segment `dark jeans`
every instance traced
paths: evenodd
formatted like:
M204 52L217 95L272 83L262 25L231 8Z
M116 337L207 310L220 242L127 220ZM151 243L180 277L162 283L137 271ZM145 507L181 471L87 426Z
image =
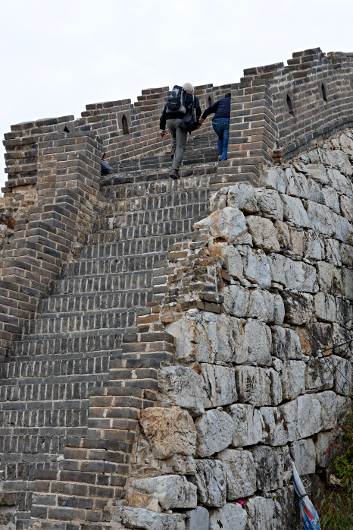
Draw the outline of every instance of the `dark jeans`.
M212 122L213 127L218 137L218 153L222 155L221 160L227 160L227 154L229 135L229 126L230 118L220 118L218 119L213 119Z

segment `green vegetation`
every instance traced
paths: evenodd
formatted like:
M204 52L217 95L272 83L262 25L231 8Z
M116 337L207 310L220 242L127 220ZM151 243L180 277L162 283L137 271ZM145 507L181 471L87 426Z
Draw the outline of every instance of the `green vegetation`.
M329 451L338 455L333 461L333 467L335 471L335 478L340 480L340 485L329 485L324 492L319 491L319 508L321 527L326 530L352 530L353 526L353 410L351 410L344 424L339 424L339 430L344 433L342 443L338 444L332 444Z

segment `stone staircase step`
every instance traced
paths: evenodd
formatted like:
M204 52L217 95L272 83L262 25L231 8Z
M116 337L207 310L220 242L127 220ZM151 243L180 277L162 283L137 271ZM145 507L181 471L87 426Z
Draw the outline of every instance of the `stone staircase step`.
M13 346L13 348L9 353L9 357L29 358L33 356L43 356L43 360L49 359L51 355L71 353L72 354L92 352L103 352L107 351L114 352L120 351L122 335L126 330L126 326L122 329L89 330L85 332L63 333L52 338L46 339L41 336L36 336L16 342ZM126 325L128 323L126 318Z
M114 308L106 310L102 310L98 313L93 311L81 312L71 312L46 316L45 314L40 318L30 321L27 331L31 336L33 340L48 339L59 334L63 338L69 338L72 332L76 336L80 333L87 331L99 330L104 333L104 330L123 329L126 325L127 319L131 326L133 323L134 312L127 313L123 308Z
M153 286L153 269L145 271L132 271L129 273L117 273L111 272L83 275L76 277L74 276L58 281L53 291L53 295L73 295L82 295L86 294L123 292L127 294L130 292L151 290ZM161 256L157 255L158 259L165 259L166 253ZM83 265L82 271L85 269ZM132 268L134 264L132 261ZM110 265L108 261L107 265Z
M82 312L86 312L113 309L118 309L122 308L128 310L133 307L138 308L144 308L152 296L148 296L150 289L145 291L139 289L125 292L104 292L99 294L89 293L73 293L68 299L67 294L56 295L41 300L39 312L46 318L53 314L68 314L73 311Z
M19 385L21 380L25 381L34 378L45 378L49 384L53 377L65 377L69 378L71 375L77 377L81 374L98 373L108 372L109 361L112 351L108 353L102 354L102 352L86 352L85 356L80 353L72 354L67 352L58 358L40 356L22 360L17 359L4 363L0 363L0 379L10 384L13 379ZM121 354L121 348L115 352Z

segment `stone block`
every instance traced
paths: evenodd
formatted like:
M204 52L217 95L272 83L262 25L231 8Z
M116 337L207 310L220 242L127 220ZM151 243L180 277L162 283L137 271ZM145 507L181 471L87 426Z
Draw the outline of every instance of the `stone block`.
M234 423L234 431L232 443L235 447L240 447L254 445L262 440L262 424L260 411L251 405L242 404L238 403L230 406L229 411Z
M246 507L249 517L248 530L273 530L273 519L275 506L273 500L270 498L266 498L257 496L252 498L247 502Z
M307 363L305 371L305 387L310 390L314 389L321 390L327 390L332 388L334 383L334 378L333 374L334 370L328 361L324 358L316 358L312 359Z
M336 302L334 296L322 292L318 292L314 297L314 313L316 317L320 320L328 322L332 322L336 321Z
M342 173L347 176L351 176L353 172L352 167L349 161L348 155L340 150L338 149L333 150L329 149L323 149L321 151L323 164L328 167L333 168L338 170Z
M340 203L338 195L336 191L330 187L323 187L322 190L322 203L324 204L336 213L339 214L341 213L340 207Z
M168 514L156 513L149 510L137 508L113 506L111 509L112 515L111 523L114 524L118 529L120 524L123 530L126 527L133 529L150 530L185 530L185 515L179 514Z
M319 430L329 430L333 429L337 426L337 422L339 417L340 401L341 396L336 395L333 391L328 390L324 392L316 394L316 395L320 402L321 406L321 413L322 429ZM345 398L342 399L345 400Z
M232 277L239 279L243 278L243 265L242 258L240 254L236 248L232 245L228 245L222 248L222 257L224 258L227 271Z
M294 399L299 395L305 392L305 374L306 366L305 362L301 361L290 360L288 361L283 361L281 368L281 374L280 374L282 386L283 399L288 400Z
M215 193L211 193L209 198L210 202L210 208L211 212L224 209L227 205L227 199L229 187L226 187L219 190ZM233 206L235 205L231 205L229 206Z
M313 296L307 293L299 293L295 291L284 291L282 295L285 311L285 321L292 324L297 325L301 325L305 323L310 321L313 315Z
M257 249L253 249L249 247L245 247L245 250L243 260L243 273L245 278L252 283L256 284L260 287L265 289L271 287L271 271L267 256L263 250Z
M342 133L339 139L340 145L341 150L350 156L353 156L353 140L348 136L344 133Z
M293 330L289 328L285 328L281 326L272 326L272 354L278 358L284 361L289 360L301 360L303 355L299 337Z
M204 385L207 395L207 403L205 400L205 405L207 408L228 405L236 402L238 397L236 387L235 369L233 368L216 365L212 365L207 363L201 363L201 370L204 381Z
M277 191L269 189L262 189L257 192L257 199L260 210L264 216L274 220L279 219L277 220L283 221L283 205L281 197Z
M352 184L349 179L341 173L336 169L328 168L327 171L328 176L332 187L341 194L343 194L351 198L353 197L353 188Z
M256 481L258 489L264 492L268 492L283 487L283 476L284 466L283 457L273 448L266 446L258 446L251 450L255 462L256 472Z
M171 366L159 370L158 377L158 386L163 395L160 405L164 406L168 404L177 405L188 410L192 414L198 415L204 412L204 407L209 404L208 394L205 387L205 382L202 376L192 369L187 367L179 366Z
M303 349L304 354L308 356L312 356L317 355L318 350L330 349L333 345L332 327L331 324L317 322L313 323L309 323L299 328L299 335L300 343Z
M269 219L258 216L250 216L245 219L251 236L252 236L253 244L257 247L263 250L268 252L270 251L279 252L280 248L280 245L278 240L277 231L272 221Z
M307 394L298 397L294 400L279 406L279 409L283 415L288 433L288 441L294 441L311 436L323 429L322 410L321 399L319 398L319 394ZM311 421L307 421L309 417Z
M298 256L302 257L304 252L304 240L306 232L305 233L302 229L298 229L286 223L279 221L275 223L278 235L278 239L280 243L281 247L292 253L296 254Z
M271 405L276 406L282 402L283 398L282 382L279 373L273 368L271 368L266 370L267 375L270 379L270 389Z
M353 221L353 202L352 198L342 195L340 197L340 206L343 216L347 218L347 219L351 224ZM338 210L336 213L340 213Z
M316 464L318 467L325 468L329 466L332 461L333 453L330 449L331 444L335 441L335 435L334 431L327 431L318 433L315 437Z
M222 508L210 510L210 523L209 530L245 530L247 523L247 513L239 504L235 503L236 504L227 504Z
M332 214L334 225L334 237L338 240L351 245L353 244L353 227L351 223L344 217L340 216L333 212Z
M322 186L317 182L313 179L308 177L307 179L308 185L308 190L309 192L308 199L314 202L321 203L322 201Z
M197 346L202 339L202 333L200 338L200 332L197 320L197 312L192 313L189 311L183 315L183 318L166 326L166 331L176 338L176 344L175 359L178 361L182 361L186 362L195 361L197 357Z
M306 210L304 209L302 201L298 198L293 197L286 195L281 195L283 203L283 219L289 222L298 227L302 228L306 228L310 226L310 224Z
M227 501L232 501L252 495L256 490L256 474L255 463L251 452L227 449L218 454L217 458L221 460L226 478L227 490Z
M335 235L336 231L336 225L333 213L327 206L310 201L307 201L308 208L307 209L307 215L309 222L309 227L313 230L318 232L326 237L331 237Z
M338 395L336 397L336 417L337 421L345 421L346 418L349 413L352 400L351 399L344 396ZM331 426L329 425L327 426L327 430L334 428L331 421Z
M272 254L268 260L271 271L272 281L281 284L288 289L292 289L301 292L310 292L314 293L318 291L318 288L316 274L316 269L312 266L300 261L294 261L286 257L279 254Z
M262 426L263 432L262 439L263 443L272 446L281 446L285 445L288 441L288 435L283 414L282 414L281 410L275 407L262 407L260 411L262 418Z
M164 475L166 476L138 479L133 479L129 481L128 490L128 496L129 504L136 504L142 502L137 507L147 508L152 505L153 501L157 502L163 510L175 509L196 508L197 504L197 489L195 485L187 481L187 478L176 475ZM149 503L146 505L147 499ZM157 509L152 511L159 511Z
M283 301L281 296L277 294L273 294L265 290L255 289L250 292L248 311L248 317L253 318L257 318L266 322L275 324L279 324L283 323L285 312Z
M265 322L280 324L283 322L284 314L284 305L281 296L273 294L267 291L258 289L251 290L235 285L231 285L224 288L224 306L225 312L233 316L240 317L244 317L257 318Z
M345 342L350 340L351 336L351 332L336 323L332 323L332 337L333 343L337 344L341 344ZM343 357L349 360L352 360L353 352L353 343L349 343L339 347L335 347L335 355Z
M228 447L231 443L234 432L234 423L232 417L223 411L213 409L206 412L201 416L196 419L195 424L197 435L197 455L202 458L213 455L214 453L219 452Z
M329 184L329 180L325 167L321 164L308 164L306 167L307 173L313 180L319 184L324 185L325 185Z
M272 168L264 172L261 179L261 183L265 188L275 190L281 193L286 193L288 187L289 181L289 177L286 171L285 171L279 167L275 167L277 168Z
M274 503L274 513L272 530L297 530L299 521L296 513L295 506L296 496L293 485L280 489L275 492L271 493L271 498Z
M309 199L309 189L307 179L303 174L297 172L291 168L286 168L286 174L289 181L288 186L286 192L291 196L305 199Z
M236 367L236 376L237 388L240 401L246 403L261 407L261 406L272 405L271 396L271 381L264 368L249 366Z
M239 209L248 214L255 213L259 212L259 208L257 202L256 189L252 186L248 184L236 184L238 185L231 186L228 191L227 206Z
M352 305L349 301L345 299L340 297L335 297L336 309L336 319L337 323L343 326L349 330L351 330L353 326L353 309Z
M315 473L316 467L316 456L315 445L313 439L308 439L296 441L290 444L290 452L295 464L298 471L299 475L304 475L311 474Z
M244 317L248 316L250 300L252 293L248 289L241 287L237 285L231 285L224 288L224 306L226 313L236 317Z
M336 393L344 396L349 397L352 391L352 366L351 362L338 356L334 355L327 356L327 362L334 375L334 384L333 389Z
M141 433L138 439L135 456L135 461L131 469L130 477L141 478L145 476L177 475L194 475L196 472L196 460L191 456L185 456L178 454L173 455L172 457L164 460L160 460L154 457L149 442Z
M175 356L177 360L188 362L192 361L213 363L216 362L229 362L242 363L246 361L247 357L247 346L244 333L243 325L243 321L223 313L219 315L207 312L200 312L196 310L191 310L183 315L183 318L167 326L167 331L176 337L176 351Z
M186 512L186 530L209 530L209 513L207 509L199 505L195 510L189 511Z
M318 279L320 290L327 294L338 295L342 295L342 281L341 270L333 266L332 264L320 261L317 263Z
M324 238L316 232L307 230L304 234L304 247L303 252L304 258L312 260L320 260L325 259L325 251Z
M271 360L271 341L272 337L270 328L262 322L254 319L248 319L244 327L244 331L247 347L247 351L246 362L255 362L262 366L269 365Z
M353 271L349 269L345 268L341 268L342 286L342 290L343 296L352 302L353 300Z
M353 248L351 245L347 245L342 243L340 246L339 251L339 257L341 261L344 266L352 268L353 266ZM336 264L339 265L339 263Z
M140 423L145 434L151 445L154 456L160 459L166 459L171 457L176 453L184 455L194 455L196 450L196 429L193 421L190 415L186 411L156 407L146 409L141 412Z
M208 217L198 222L194 225L197 230L203 230L207 229L213 237L219 237L230 243L237 244L251 244L252 240L247 228L244 215L238 208L227 207L222 210L215 211Z
M223 463L217 460L212 460L204 459L196 461L197 468L197 472L195 476L195 483L197 487L198 501L204 505L210 507L223 507L226 503L226 499L227 485L225 472Z

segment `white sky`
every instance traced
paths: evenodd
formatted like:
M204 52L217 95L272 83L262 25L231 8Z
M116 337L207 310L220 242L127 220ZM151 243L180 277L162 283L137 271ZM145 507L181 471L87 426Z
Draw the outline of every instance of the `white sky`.
M1 137L10 130L10 125L29 120L73 114L76 119L89 103L129 98L135 101L142 89L190 82L196 85L211 83L215 85L238 81L244 68L287 61L293 52L319 46L324 51L353 51L352 26L353 0L223 0L219 2L209 0L0 0L0 131ZM6 178L0 168L0 187ZM4 165L2 144L0 154Z

